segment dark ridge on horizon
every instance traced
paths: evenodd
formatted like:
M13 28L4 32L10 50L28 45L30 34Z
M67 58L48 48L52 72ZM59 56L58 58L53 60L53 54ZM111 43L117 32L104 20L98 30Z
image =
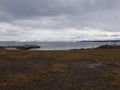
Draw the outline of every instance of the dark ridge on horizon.
M120 40L84 40L82 41L76 41L79 42L120 42Z

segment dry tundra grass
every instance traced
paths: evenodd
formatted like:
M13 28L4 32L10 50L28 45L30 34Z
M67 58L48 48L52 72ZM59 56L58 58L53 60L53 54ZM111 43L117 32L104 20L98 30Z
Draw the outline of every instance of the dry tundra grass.
M100 48L96 49L76 50L56 51L34 51L14 50L0 50L0 90L120 90L120 49L118 48ZM89 64L94 63L99 63L97 62L102 62L105 66L97 68L88 68Z

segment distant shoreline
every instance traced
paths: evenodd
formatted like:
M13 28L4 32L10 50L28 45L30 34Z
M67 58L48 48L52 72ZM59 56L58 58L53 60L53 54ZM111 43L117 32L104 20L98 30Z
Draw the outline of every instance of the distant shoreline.
M82 41L76 41L79 42L120 42L120 40L84 40Z
M118 40L84 40L72 41L11 41L13 40L9 41L0 41L1 42L14 42L12 43L18 42L22 42L20 43L25 42L31 42L35 43L44 42L120 42L119 38Z

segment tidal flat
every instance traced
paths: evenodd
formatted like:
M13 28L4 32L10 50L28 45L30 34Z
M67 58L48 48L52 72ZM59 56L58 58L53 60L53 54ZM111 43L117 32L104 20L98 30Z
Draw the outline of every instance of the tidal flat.
M40 51L20 50L0 50L0 90L120 90L120 47L112 48L107 48L107 49L102 47L102 48L91 49L79 50L60 50L44 51Z

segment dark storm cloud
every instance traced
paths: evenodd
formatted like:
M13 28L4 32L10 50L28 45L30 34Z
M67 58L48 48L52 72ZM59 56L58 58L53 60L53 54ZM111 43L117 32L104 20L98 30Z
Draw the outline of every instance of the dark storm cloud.
M4 16L8 16L8 15L12 17L13 18L19 18L39 16L49 16L53 15L51 16L64 15L76 15L74 14L82 15L87 14L91 12L96 12L100 11L100 12L108 10L111 10L115 8L115 9L118 8L119 10L119 5L120 1L118 0L0 0L0 12L4 14L6 15Z

